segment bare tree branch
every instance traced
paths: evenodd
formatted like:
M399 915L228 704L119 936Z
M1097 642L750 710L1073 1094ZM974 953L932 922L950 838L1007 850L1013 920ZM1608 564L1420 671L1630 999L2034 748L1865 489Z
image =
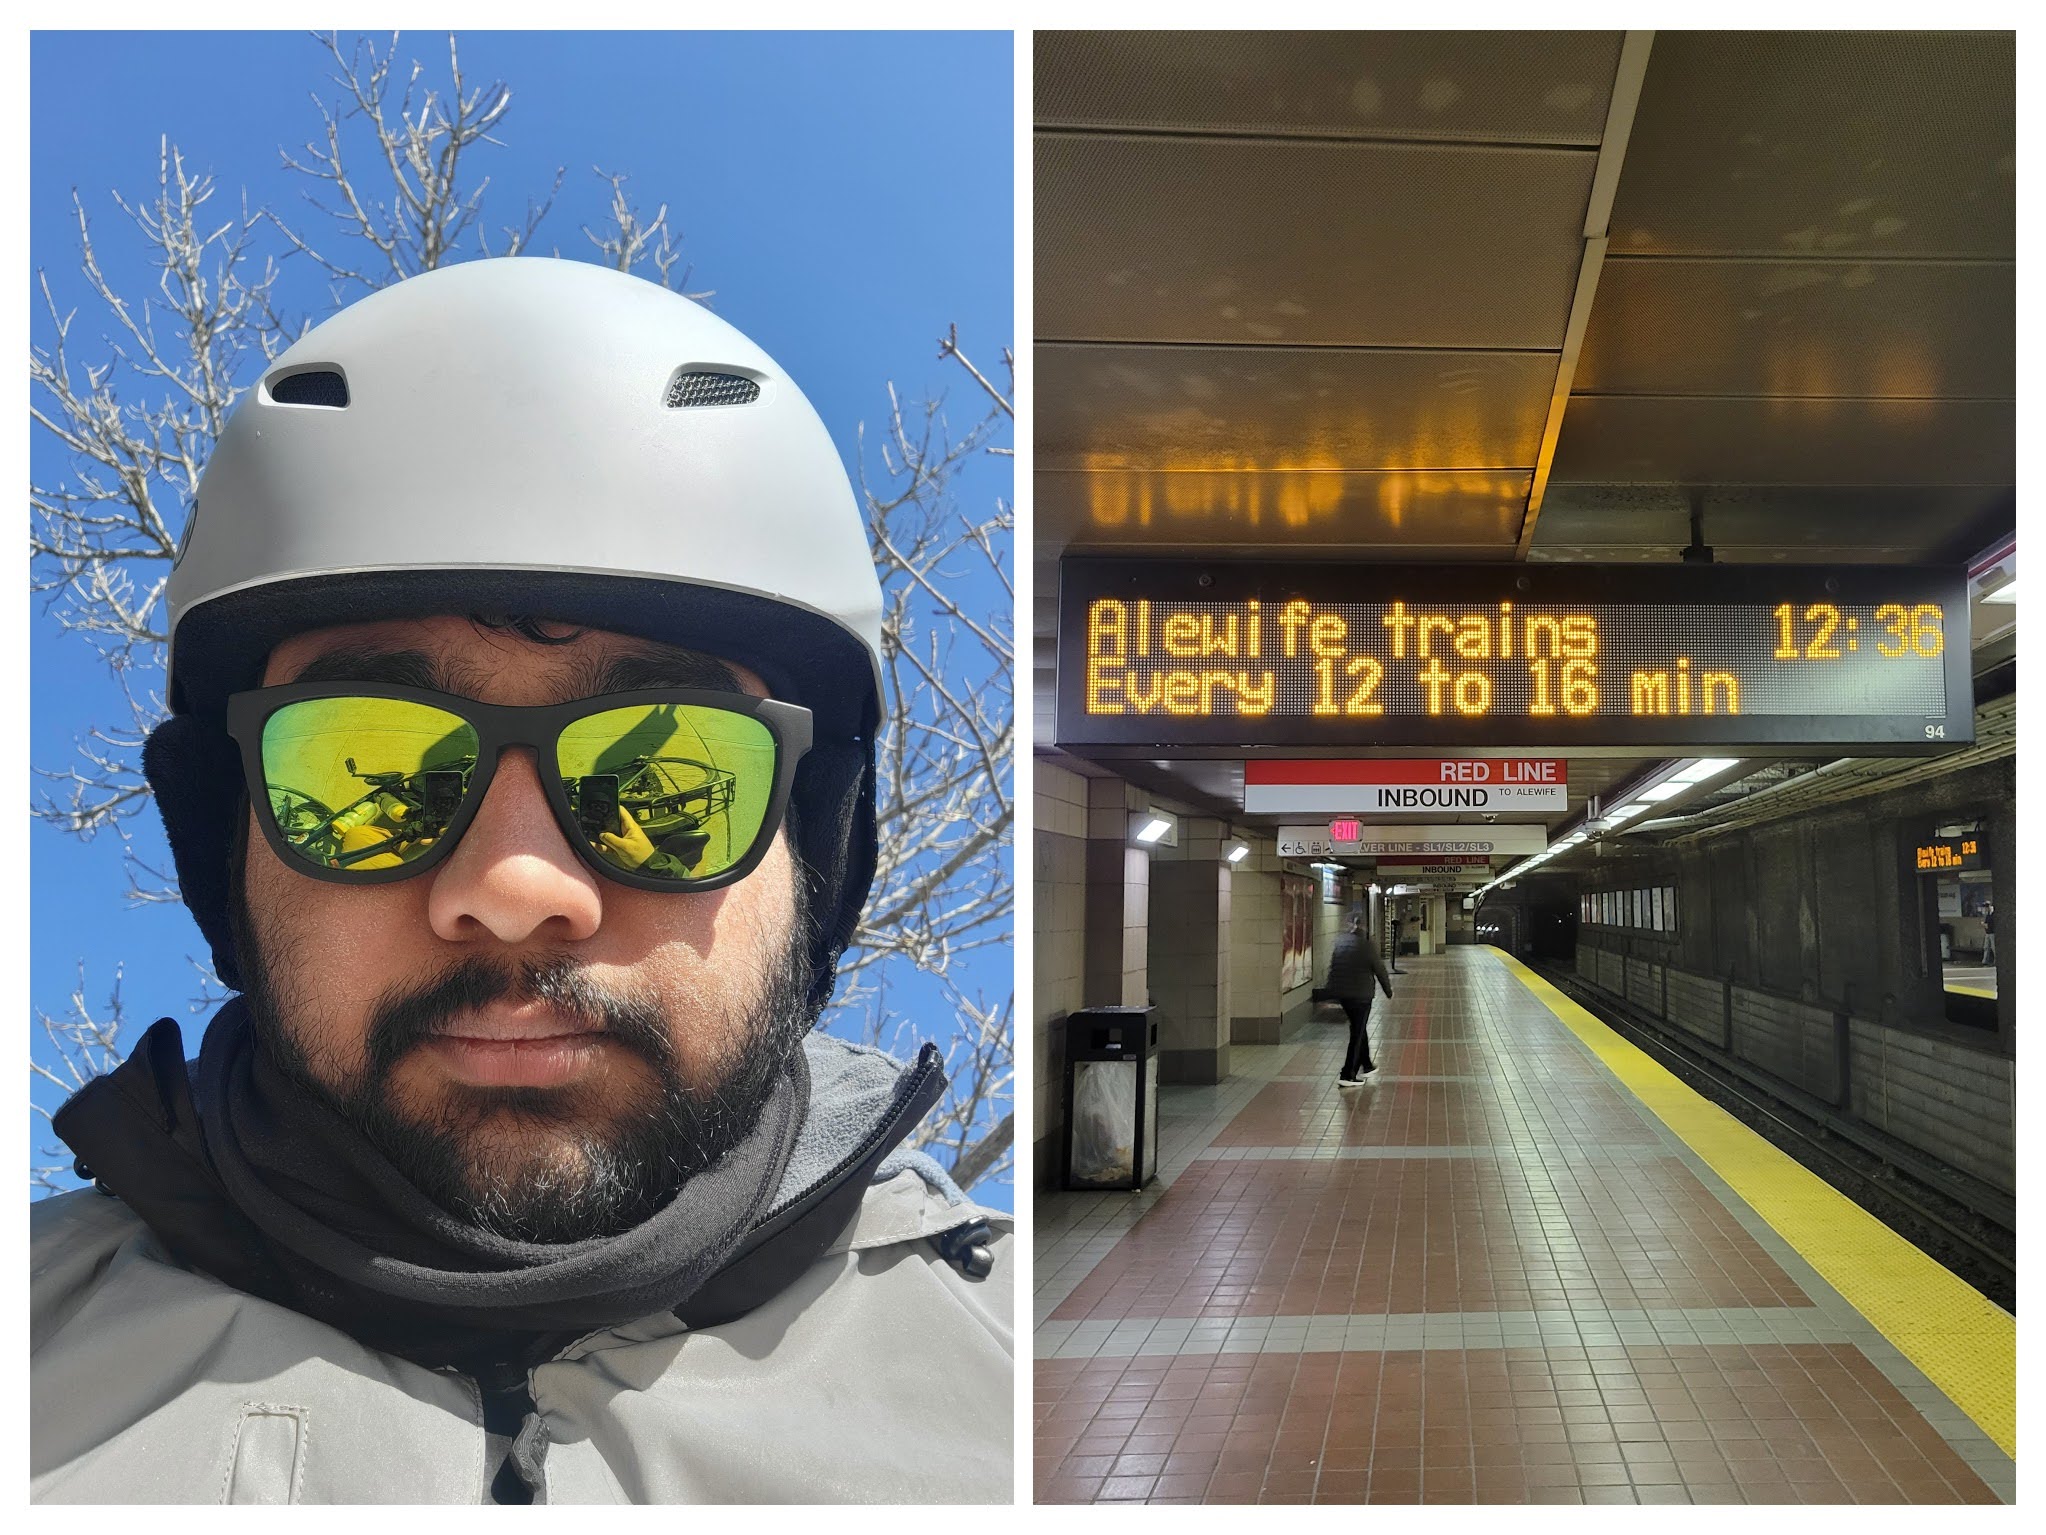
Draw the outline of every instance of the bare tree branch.
M329 79L342 93L339 105L314 98L323 131L296 153L282 152L283 165L317 184L305 194L308 205L331 220L336 237L358 253L332 259L273 214L272 221L296 249L311 257L339 286L372 289L439 267L459 254L464 236L480 215L489 177L466 185L464 155L475 144L485 142L509 110L512 91L503 81L468 89L454 36L448 38L449 91L421 85L425 67L414 61L393 99L397 33L380 57L373 42L359 38L347 53L333 34L320 39L336 66ZM522 250L550 208L562 177L558 170L552 191L529 207L521 229L507 231L506 255ZM367 159L380 164L387 180L379 194L360 173L349 142L351 120L368 129Z
M877 753L880 856L870 900L841 970L840 1012L859 1015L867 1038L902 1051L933 1030L929 1018L897 1019L887 1006L887 967L903 961L934 979L958 1026L946 1059L953 1086L919 1142L948 1152L976 1180L1008 1169L1013 1128L1013 996L992 1006L960 989L957 966L970 955L1010 945L1014 902L1008 860L1013 828L1013 592L1009 569L1014 513L1004 501L970 514L955 503L953 481L976 458L1001 453L1014 416L1010 399L959 350L955 327L940 346L989 398L986 408L962 435L951 437L942 399L907 410L891 385L886 430L870 458L863 427L860 482L883 599L882 657L889 684ZM1013 387L1013 359L1003 358Z
M58 1105L91 1079L112 1070L121 1060L120 1036L123 1025L122 970L117 966L106 1004L97 1009L87 1002L85 976L81 965L77 984L70 995L67 1013L60 1017L38 1011L35 1016L47 1045L47 1063L32 1052L29 1062L32 1082L53 1090ZM38 1155L55 1161L31 1163L31 1189L59 1193L77 1185L68 1178L73 1158L60 1143L39 1146ZM37 1101L32 1089L30 1108L48 1124L55 1110Z
M595 175L611 187L610 226L598 232L584 226L583 232L597 250L604 265L628 273L650 260L662 286L679 291L688 281L691 269L685 266L679 278L672 272L681 257L668 223L668 205L663 202L651 218L641 216L625 191L625 177L594 168ZM708 300L714 293L708 290L683 294L699 303Z

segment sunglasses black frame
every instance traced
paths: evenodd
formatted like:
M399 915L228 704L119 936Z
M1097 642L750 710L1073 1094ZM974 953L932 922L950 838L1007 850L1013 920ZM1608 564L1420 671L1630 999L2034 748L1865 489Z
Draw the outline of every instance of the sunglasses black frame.
M801 705L734 692L684 689L647 689L601 695L551 705L519 706L489 704L438 691L393 685L337 682L282 685L234 693L227 700L225 728L240 748L249 799L267 843L284 864L307 877L358 887L392 883L424 874L446 859L459 843L487 795L504 750L517 745L533 749L548 804L567 842L585 865L617 884L666 893L700 893L731 885L752 872L764 858L786 814L797 766L812 744L812 715ZM758 719L770 732L776 753L773 789L758 832L744 855L716 875L700 879L659 878L623 868L602 858L585 840L558 767L559 735L576 720L617 708L654 704L705 707ZM262 760L262 740L266 721L285 706L322 698L386 699L426 705L459 717L477 733L477 763L462 801L431 849L400 866L380 869L344 869L316 865L290 846L276 823Z

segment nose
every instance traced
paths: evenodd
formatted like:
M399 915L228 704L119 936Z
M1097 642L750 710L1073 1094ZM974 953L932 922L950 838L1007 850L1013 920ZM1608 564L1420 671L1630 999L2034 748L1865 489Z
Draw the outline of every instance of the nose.
M596 878L569 847L551 811L531 752L521 749L505 753L476 816L447 860L433 873L428 902L429 927L437 937L456 942L490 938L509 945L533 941L579 941L595 934L602 920L602 893Z

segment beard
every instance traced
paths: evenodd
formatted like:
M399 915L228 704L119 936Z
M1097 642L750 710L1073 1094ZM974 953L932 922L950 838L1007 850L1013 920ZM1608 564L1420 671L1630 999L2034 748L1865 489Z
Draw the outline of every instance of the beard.
M717 1034L734 1042L709 1080L688 1081L678 1059L668 1018L651 992L601 981L571 955L465 956L421 981L395 983L372 1006L361 1070L339 1083L316 1071L296 1024L300 999L278 981L256 933L237 868L228 912L257 1045L281 1072L356 1128L416 1189L457 1218L502 1238L533 1243L565 1243L620 1234L654 1215L693 1177L712 1166L753 1129L789 1054L809 1029L811 973L802 875L794 880L797 908L786 939L759 978L742 1019L725 1018ZM505 1087L441 1084L429 1113L406 1110L393 1082L396 1068L415 1048L443 1034L459 1014L498 1002L539 1003L594 1029L645 1069L628 1101L616 1089Z

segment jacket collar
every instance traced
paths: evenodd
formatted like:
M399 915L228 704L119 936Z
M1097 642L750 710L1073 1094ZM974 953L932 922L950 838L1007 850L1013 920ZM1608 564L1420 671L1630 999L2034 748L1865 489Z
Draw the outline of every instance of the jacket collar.
M774 1194L724 1264L675 1313L686 1326L701 1328L736 1319L766 1302L830 1250L891 1238L853 1227L877 1172L943 1093L945 1078L938 1049L927 1043L908 1066L884 1054L813 1033L803 1047L812 1079L811 1104ZM176 1260L251 1293L304 1311L256 1228L236 1207L209 1158L176 1023L166 1018L147 1031L127 1062L80 1090L57 1116L59 1134L81 1154L80 1172L136 1209ZM969 1226L983 1217L926 1157L909 1154L910 1181L892 1163L899 1207L883 1225L905 1237ZM507 1335L508 1352L552 1354L561 1344L559 1334L518 1344ZM943 1211L932 1216L928 1189L944 1197ZM913 1194L920 1209L911 1217L906 1201Z

